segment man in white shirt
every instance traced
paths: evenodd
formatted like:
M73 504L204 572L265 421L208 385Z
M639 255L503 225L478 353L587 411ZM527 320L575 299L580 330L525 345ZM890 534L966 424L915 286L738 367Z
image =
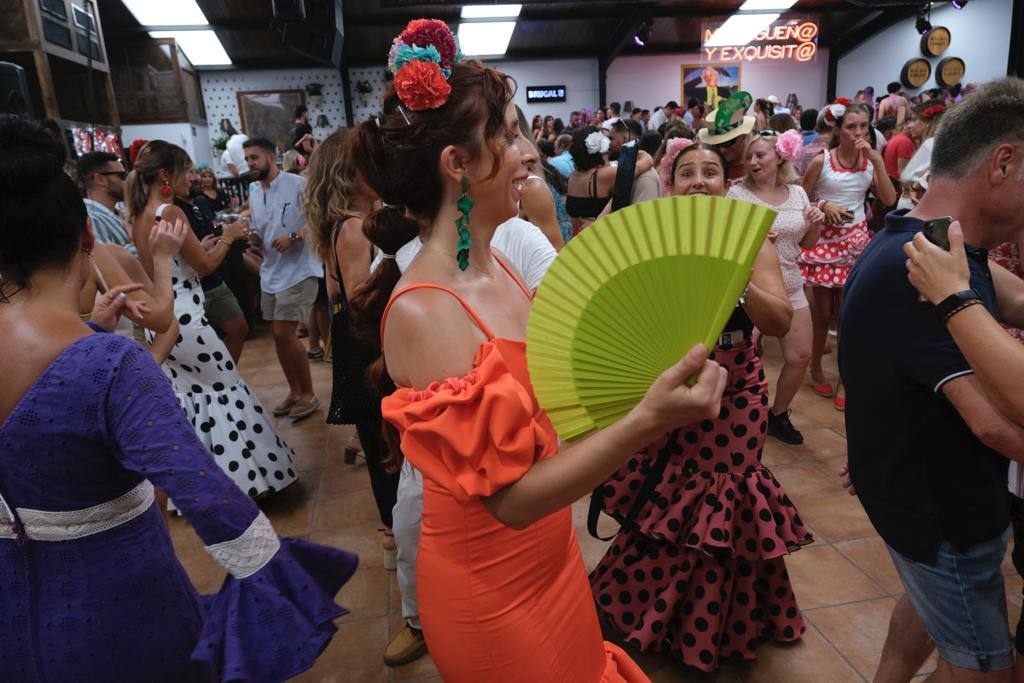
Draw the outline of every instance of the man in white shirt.
M244 144L249 139L247 135L239 133L234 133L229 139L225 150L220 159L221 168L237 178L246 170Z
M513 217L498 226L491 242L492 248L505 258L507 263L517 269L522 276L528 289L535 292L551 263L555 260L557 253L539 227L519 217ZM423 241L417 237L398 250L395 256L400 271L404 272L423 247ZM375 269L384 257L379 251L370 268Z
M612 125L621 119L621 105L617 102L613 102L608 105L606 120L602 123L602 127L606 130L610 130Z
M664 124L669 121L675 116L675 112L678 107L678 103L673 100L653 113L650 120L649 129L660 132L660 127Z
M262 293L261 306L264 319L272 321L276 353L289 385L289 396L273 410L275 416L288 416L296 421L306 418L318 409L319 402L313 391L308 357L296 334L298 324L308 319L317 296L318 280L323 277L323 267L303 239L305 220L300 211L300 197L305 181L304 177L280 171L277 167L274 145L266 139L258 138L245 142L245 158L254 181L250 186L251 233L265 254L260 276Z

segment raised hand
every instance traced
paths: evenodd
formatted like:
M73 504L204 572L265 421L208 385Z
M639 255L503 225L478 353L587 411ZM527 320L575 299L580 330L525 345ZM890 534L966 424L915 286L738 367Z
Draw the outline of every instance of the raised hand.
M153 258L163 257L172 258L178 254L184 241L187 232L190 228L180 219L176 219L173 225L165 220L160 220L149 234L149 245Z

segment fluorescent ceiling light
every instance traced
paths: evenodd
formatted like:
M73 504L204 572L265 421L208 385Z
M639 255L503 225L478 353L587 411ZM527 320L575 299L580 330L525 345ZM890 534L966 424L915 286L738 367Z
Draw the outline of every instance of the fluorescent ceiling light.
M461 17L465 19L492 18L514 18L519 16L522 6L521 4L506 4L504 5L471 5L463 6L461 12Z
M762 11L766 10L781 11L787 10L796 4L797 0L747 0L737 11Z
M174 38L189 60L195 66L229 65L233 63L213 30L186 30L184 31L150 31L149 36L156 38Z
M714 32L710 40L705 43L705 47L742 46L747 44L752 40L762 31L768 28L781 15L774 14L750 14L746 15L734 14L718 29Z
M121 0L134 16L138 22L144 26L201 26L208 25L208 21L195 0Z
M458 38L462 53L468 56L494 56L503 55L506 51L516 25L515 21L498 21L494 22L481 22L461 23L458 27Z

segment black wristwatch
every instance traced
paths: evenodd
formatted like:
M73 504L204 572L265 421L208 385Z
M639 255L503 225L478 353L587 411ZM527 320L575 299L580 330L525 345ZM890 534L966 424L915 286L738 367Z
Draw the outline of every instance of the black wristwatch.
M950 295L940 302L935 305L935 311L940 321L944 323L956 312L965 307L976 303L980 303L980 295L972 289L957 292Z
M296 242L299 240L299 236L297 232L291 232L290 234L289 232L289 237L292 242Z

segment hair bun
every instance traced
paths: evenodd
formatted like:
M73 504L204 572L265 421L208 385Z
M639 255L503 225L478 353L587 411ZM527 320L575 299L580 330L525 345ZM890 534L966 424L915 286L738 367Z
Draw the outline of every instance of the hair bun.
M43 128L31 120L11 115L5 115L0 118L0 186L4 194L33 195L38 193L50 183L58 174L63 173L63 166L66 156L65 148L60 144Z

